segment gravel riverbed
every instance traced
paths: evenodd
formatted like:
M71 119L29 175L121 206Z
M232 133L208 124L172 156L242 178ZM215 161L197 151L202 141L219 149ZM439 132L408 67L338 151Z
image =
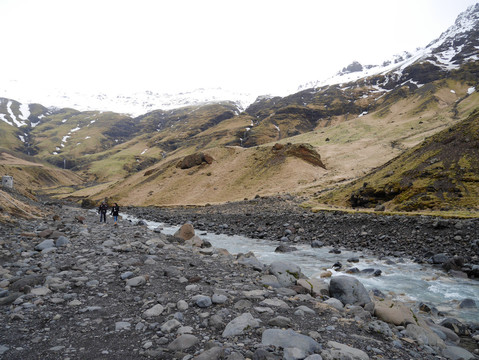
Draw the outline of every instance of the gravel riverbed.
M116 227L110 218L107 224L99 224L99 216L85 209L51 203L45 206L52 212L47 218L0 225L0 359L256 359L476 359L479 330L472 324L463 324L452 321L439 323L427 309L410 309L380 293L365 293L360 283L338 282L335 286L305 278L294 264L263 265L251 254L232 255L226 251L212 248L198 236L203 231L227 233L294 243L319 241L326 245L364 249L389 256L410 256L424 262L433 255L446 254L452 270L474 277L477 263L477 221L329 213L312 213L299 207L295 198L281 197L197 208L125 208L120 209L140 218L180 225L190 222L174 237L122 219ZM413 250L405 241L418 246Z

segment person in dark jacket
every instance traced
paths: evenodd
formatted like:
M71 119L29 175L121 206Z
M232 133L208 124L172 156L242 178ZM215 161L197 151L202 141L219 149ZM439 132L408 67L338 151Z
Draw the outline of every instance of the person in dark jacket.
M100 224L103 220L106 224L106 214L108 209L108 205L104 202L102 202L102 203L99 207L98 212L100 215Z
M117 224L119 213L119 207L117 203L114 203L114 204L111 210L111 215L113 216L114 220L114 225L118 225Z

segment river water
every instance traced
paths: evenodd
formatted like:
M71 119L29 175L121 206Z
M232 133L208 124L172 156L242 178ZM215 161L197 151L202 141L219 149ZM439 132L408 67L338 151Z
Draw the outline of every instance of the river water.
M232 236L217 234L196 232L200 238L208 241L216 248L223 248L234 254L252 252L263 264L269 264L274 261L286 261L294 263L300 266L303 273L310 278L318 277L326 271L330 271L332 276L345 275L345 270L355 267L359 270L370 269L381 270L381 276L375 276L370 273L362 272L355 274L346 274L358 278L368 290L378 289L385 294L389 294L394 298L411 304L422 302L444 313L449 317L456 318L464 322L479 324L479 281L448 276L444 271L427 264L418 264L406 259L399 260L394 258L380 259L364 252L355 252L344 250L339 254L333 254L330 247L312 248L308 245L291 244L299 250L288 253L275 253L276 247L283 243L267 240L253 239L241 236ZM150 229L161 228L164 234L174 234L180 226L171 226L151 221L145 221ZM476 308L470 309L459 309L459 303L465 299L473 299L476 303ZM338 262L342 264L342 268L337 271L332 266ZM124 215L125 220L138 221L133 217ZM353 257L360 261L352 263L347 261Z

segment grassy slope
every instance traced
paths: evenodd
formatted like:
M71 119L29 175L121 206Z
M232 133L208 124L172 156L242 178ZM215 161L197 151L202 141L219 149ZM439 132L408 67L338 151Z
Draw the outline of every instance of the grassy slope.
M475 211L479 210L479 111L474 109L479 100L479 94L474 93L458 105L458 116L465 119L436 134L382 166L372 173L349 185L319 197L318 202L324 202L346 206L352 205L366 207L373 207L379 204L384 204L388 209L400 211L435 210L462 210Z

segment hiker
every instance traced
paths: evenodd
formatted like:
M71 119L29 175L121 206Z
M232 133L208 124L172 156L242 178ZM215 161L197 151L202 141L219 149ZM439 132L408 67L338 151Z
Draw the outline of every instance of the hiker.
M102 203L99 207L98 212L100 215L100 222L101 224L102 220L106 223L106 214L108 209L108 205L104 202L102 202Z
M114 203L114 205L111 210L111 215L113 216L114 220L114 225L118 225L117 224L119 213L119 207L117 203Z

